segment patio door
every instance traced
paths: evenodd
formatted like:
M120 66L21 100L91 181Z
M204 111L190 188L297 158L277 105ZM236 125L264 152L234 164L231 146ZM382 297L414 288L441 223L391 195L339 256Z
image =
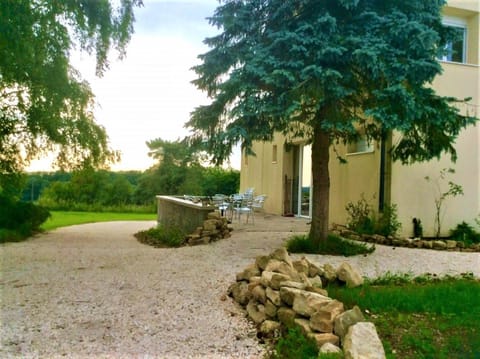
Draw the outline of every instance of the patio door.
M311 217L312 209L311 202L312 204L312 185L311 152L311 145L300 145L294 147L293 160L294 169L292 199L293 212L296 216L307 217Z

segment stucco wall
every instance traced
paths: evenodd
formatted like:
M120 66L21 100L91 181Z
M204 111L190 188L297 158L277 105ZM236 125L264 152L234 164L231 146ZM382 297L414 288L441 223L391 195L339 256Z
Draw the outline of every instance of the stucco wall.
M470 127L463 131L457 140L455 146L457 151L458 159L456 163L452 163L447 155L440 159L426 163L404 166L399 163L394 163L392 167L392 202L397 204L399 208L399 218L403 225L403 231L405 235L411 235L413 230L411 222L414 217L420 218L423 224L425 235L433 235L434 229L434 200L438 195L433 188L433 184L426 181L425 177L437 178L442 168L453 168L456 172L454 176L449 176L446 181L441 181L441 193L447 189L449 179L463 187L465 194L454 198L450 198L445 202L442 229L443 234L447 235L448 231L464 220L475 225L474 219L480 212L480 126ZM439 94L461 98L472 97L469 106L460 106L461 112L480 116L479 106L480 90L480 67L448 63L443 63L444 73L434 81L433 86Z

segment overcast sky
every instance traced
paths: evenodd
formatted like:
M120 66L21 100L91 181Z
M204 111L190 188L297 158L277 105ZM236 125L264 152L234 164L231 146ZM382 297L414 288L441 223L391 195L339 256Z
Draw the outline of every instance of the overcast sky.
M115 170L146 169L154 163L147 155L148 149L145 142L159 137L168 140L175 140L188 134L183 124L189 119L189 114L196 106L208 103L208 99L189 82L195 79L195 73L189 69L200 61L196 57L209 49L201 42L206 38L214 35L219 31L210 25L206 18L212 15L218 4L217 0L144 0L144 7L137 9L136 14L135 32L128 46L126 58L121 62L112 57L110 67L101 79L94 76L95 65L94 60L85 53L71 60L73 64L90 83L99 105L95 113L98 123L106 128L112 147L122 152L122 161L111 168ZM237 155L232 158L231 166L239 168L240 159ZM43 162L32 166L33 170L48 170Z

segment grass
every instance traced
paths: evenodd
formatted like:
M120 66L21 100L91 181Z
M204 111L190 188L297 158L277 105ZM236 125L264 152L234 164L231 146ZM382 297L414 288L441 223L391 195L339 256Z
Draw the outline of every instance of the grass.
M151 221L156 220L156 215L151 213L125 213L103 212L83 212L61 211L51 211L51 217L39 227L43 230L52 230L57 228L79 224L114 221L136 221L147 220Z
M374 322L387 354L387 358L453 358L480 358L480 291L480 281L476 281L468 276L461 278L411 278L391 276L372 282L368 283L362 287L351 289L329 286L328 291L330 296L343 302L348 308L357 305L364 310L368 310L369 316L368 320Z
M375 249L375 245L366 245L366 243L349 241L337 236L329 235L326 241L321 241L318 249L315 248L307 235L297 235L290 238L287 242L287 248L289 252L294 253L322 254L329 255L338 255L349 256L372 253Z

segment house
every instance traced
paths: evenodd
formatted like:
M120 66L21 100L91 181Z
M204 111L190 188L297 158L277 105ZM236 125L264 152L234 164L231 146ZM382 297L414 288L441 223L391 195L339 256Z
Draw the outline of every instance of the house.
M464 195L447 197L442 206L441 228L444 235L463 220L475 226L475 219L480 215L480 123L464 130L456 140L457 161L452 163L449 156L428 162L406 165L391 160L388 155L388 147L398 139L398 134L393 134L386 144L387 151L378 143L368 143L365 139L353 144L332 146L330 160L330 223L347 223L346 203L358 201L363 196L375 210L379 210L382 203L393 204L397 206L399 220L402 224L402 234L408 236L413 234L413 218L421 219L425 236L434 235L435 199L448 189L448 181L462 186ZM265 211L281 215L311 216L311 147L301 140L287 145L283 136L277 133L272 142L257 142L252 146L256 156L242 154L240 189L254 187L256 192L268 195ZM452 27L461 34L460 40L447 46L452 51L440 60L444 73L435 79L433 86L438 94L460 98L472 98L459 109L463 112L480 118L480 1L450 0L444 10L444 25ZM439 178L441 171L450 168L454 169L456 173L448 173L444 179ZM343 164L336 160L337 154L347 159L347 163Z

